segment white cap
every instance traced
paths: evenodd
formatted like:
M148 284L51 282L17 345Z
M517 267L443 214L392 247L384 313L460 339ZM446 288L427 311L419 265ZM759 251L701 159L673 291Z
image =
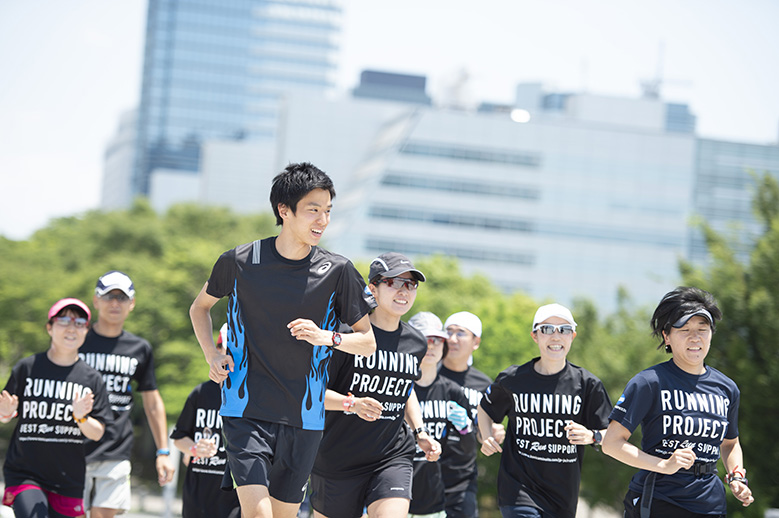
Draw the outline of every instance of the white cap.
M448 317L444 326L445 329L452 325L460 326L468 330L478 337L481 337L482 331L482 322L477 316L469 312L464 311L455 313Z
M444 330L440 319L434 313L424 311L416 314L409 319L408 323L427 337L431 337L432 336L447 339L448 335Z
M117 289L125 293L128 297L132 299L135 293L133 282L127 275L119 271L109 271L99 278L94 292L99 296L102 296L111 291Z
M575 328L577 325L570 310L562 305L555 303L539 307L533 319L533 330L539 324L552 317L558 317L564 319Z

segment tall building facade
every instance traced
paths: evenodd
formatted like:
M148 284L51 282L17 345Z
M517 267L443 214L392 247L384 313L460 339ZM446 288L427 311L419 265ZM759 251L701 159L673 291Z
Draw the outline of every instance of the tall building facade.
M104 172L101 190L101 209L110 210L127 208L133 201L132 177L135 163L137 140L137 110L129 110L121 115L119 124L113 137L109 140L104 153Z
M631 99L572 93L547 92L540 84L519 84L513 105L483 104L479 112L441 109L405 99L425 99L424 81L372 75L370 88L357 87L355 99L292 98L286 106L277 167L288 161L311 160L333 175L339 195L335 200L332 222L325 237L327 246L356 260L367 260L392 249L417 257L439 253L457 257L466 273L480 272L506 290L521 290L537 298L571 303L578 295L595 301L604 312L615 309L622 287L639 304L651 304L679 283L679 260L703 263L709 257L696 223L701 218L718 231L737 231L746 251L761 229L750 210L755 185L750 172L779 174L779 146L707 140L695 135L696 118L687 105L650 98ZM410 90L393 99L383 89L401 80Z
M342 13L339 0L149 0L141 97L139 108L136 153L132 177L132 195L150 196L156 170L168 176L155 183L163 186L178 175L199 175L204 142L210 140L245 141L272 141L275 135L281 97L292 91L324 92L334 86L338 43Z
M692 201L696 215L713 229L733 239L737 244L737 251L744 260L755 240L764 230L755 217L752 206L757 187L754 176L768 173L779 179L779 145L765 145L706 139L699 139L696 152L696 173ZM692 232L687 255L691 261L698 263L706 263L708 256L705 240L702 233L695 227Z

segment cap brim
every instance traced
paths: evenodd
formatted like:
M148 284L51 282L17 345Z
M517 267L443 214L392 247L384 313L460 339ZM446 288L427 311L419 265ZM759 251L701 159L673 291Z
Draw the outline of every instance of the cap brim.
M122 286L112 285L113 286L108 286L102 290L98 288L95 289L95 293L99 296L102 296L110 292L110 291L117 290L121 291L130 298L134 298L134 290L129 290Z
M426 278L422 272L416 269L412 268L395 268L385 272L382 272L374 277L371 281L372 282L380 278L385 278L396 277L403 274L408 272L412 274L415 278L417 280L421 282L425 282Z
M81 301L77 299L73 298L66 298L58 301L49 309L48 316L48 320L51 320L53 318L65 308L72 306L77 307L86 313L88 322L91 318L91 312L88 306Z
M427 337L439 337L444 339L448 339L448 334L442 331L434 329L429 328L427 329L418 329L422 334Z
M684 326L692 317L697 316L701 316L705 318L709 323L709 325L713 325L713 319L711 315L706 309L701 309L691 313L686 314L681 317L674 323L672 327L676 328L680 328Z

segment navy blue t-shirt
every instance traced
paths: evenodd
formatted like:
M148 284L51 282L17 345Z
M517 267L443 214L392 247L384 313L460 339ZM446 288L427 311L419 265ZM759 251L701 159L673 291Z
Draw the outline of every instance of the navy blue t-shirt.
M735 382L709 365L703 375L688 374L670 360L640 372L631 379L608 419L618 422L632 433L640 425L642 429L642 451L657 457L669 458L676 449L692 448L699 462L716 462L720 457L720 447L723 440L738 438L738 410L740 394ZM695 513L708 514L726 514L725 487L714 472L697 478L691 473L682 471L672 475L658 475L655 484L654 497L674 504ZM641 493L648 471L641 470L633 476L629 488Z
M222 404L219 415L230 417L245 417L312 430L323 430L325 417L324 398L332 349L294 338L287 327L288 323L298 318L310 319L324 330L336 330L341 322L353 325L369 312L371 306L364 298L365 285L363 279L348 259L315 246L307 257L300 260L286 259L277 252L274 237L239 246L222 254L215 264L208 282L207 293L218 298L229 296L227 350L236 365L222 386Z

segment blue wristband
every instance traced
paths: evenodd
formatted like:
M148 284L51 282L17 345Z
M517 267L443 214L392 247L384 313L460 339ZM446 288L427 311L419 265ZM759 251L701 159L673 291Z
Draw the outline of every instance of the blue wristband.
M168 449L158 449L156 452L156 456L165 455L170 455L170 450Z

